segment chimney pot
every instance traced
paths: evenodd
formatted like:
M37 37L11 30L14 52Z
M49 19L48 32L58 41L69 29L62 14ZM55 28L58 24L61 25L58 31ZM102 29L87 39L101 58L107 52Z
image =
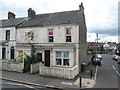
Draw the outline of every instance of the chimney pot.
M14 13L9 11L8 14L8 19L10 19L15 18L15 14Z
M79 4L79 9L81 13L84 13L84 9L82 1L80 6Z
M31 9L33 8L29 8L28 11L28 17L30 17L30 18L35 16L36 12L33 10Z

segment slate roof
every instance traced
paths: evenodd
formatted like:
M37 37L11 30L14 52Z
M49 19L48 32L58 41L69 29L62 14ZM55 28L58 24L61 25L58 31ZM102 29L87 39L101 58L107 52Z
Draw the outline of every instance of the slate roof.
M24 19L25 18L14 18L10 19L0 20L1 22L2 20L2 27L14 27L21 23Z
M41 14L34 16L36 17L30 18L29 19L24 21L23 23L18 26L19 27L26 27L41 26L55 25L66 24L73 24L81 22L80 21L80 19L82 15L79 10L75 10L77 11L71 11L59 12L55 13Z
M73 10L75 11L71 11L59 12L55 13L41 14L35 15L35 16L31 18L25 17L27 18L23 17L25 18L15 18L11 19L1 20L0 21L2 21L2 27L10 27L14 26L21 27L26 27L41 26L55 25L66 24L72 24L79 23L80 21L80 19L83 14L82 12L81 14L79 10Z

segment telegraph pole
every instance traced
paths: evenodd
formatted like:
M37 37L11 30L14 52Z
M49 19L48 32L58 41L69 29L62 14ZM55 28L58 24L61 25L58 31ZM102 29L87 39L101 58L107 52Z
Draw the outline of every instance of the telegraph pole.
M95 35L97 36L96 39L96 55L98 52L98 33Z

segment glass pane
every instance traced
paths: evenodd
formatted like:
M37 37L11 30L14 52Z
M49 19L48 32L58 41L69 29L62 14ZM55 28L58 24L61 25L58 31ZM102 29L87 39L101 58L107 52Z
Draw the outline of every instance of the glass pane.
M69 66L69 59L63 59L63 65Z
M53 42L53 36L49 36L49 42Z
M47 34L52 35L53 35L53 29L49 29L49 33Z
M64 58L69 58L69 53L70 52L66 51L64 53Z
M56 58L58 59L56 59L56 64L59 65L61 65L61 59Z
M6 33L6 40L10 40L10 30L7 30Z
M71 30L70 29L66 29L66 35L71 35Z
M56 51L56 57L61 57L61 51Z
M66 42L71 42L71 36L66 36Z

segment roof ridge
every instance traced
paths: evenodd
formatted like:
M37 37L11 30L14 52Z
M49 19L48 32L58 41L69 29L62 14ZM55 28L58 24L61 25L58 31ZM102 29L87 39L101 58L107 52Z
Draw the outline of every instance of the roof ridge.
M36 14L36 16L41 15L46 15L53 14L62 13L71 12L75 12L80 10L72 10L70 11L66 11L54 12L48 13Z

